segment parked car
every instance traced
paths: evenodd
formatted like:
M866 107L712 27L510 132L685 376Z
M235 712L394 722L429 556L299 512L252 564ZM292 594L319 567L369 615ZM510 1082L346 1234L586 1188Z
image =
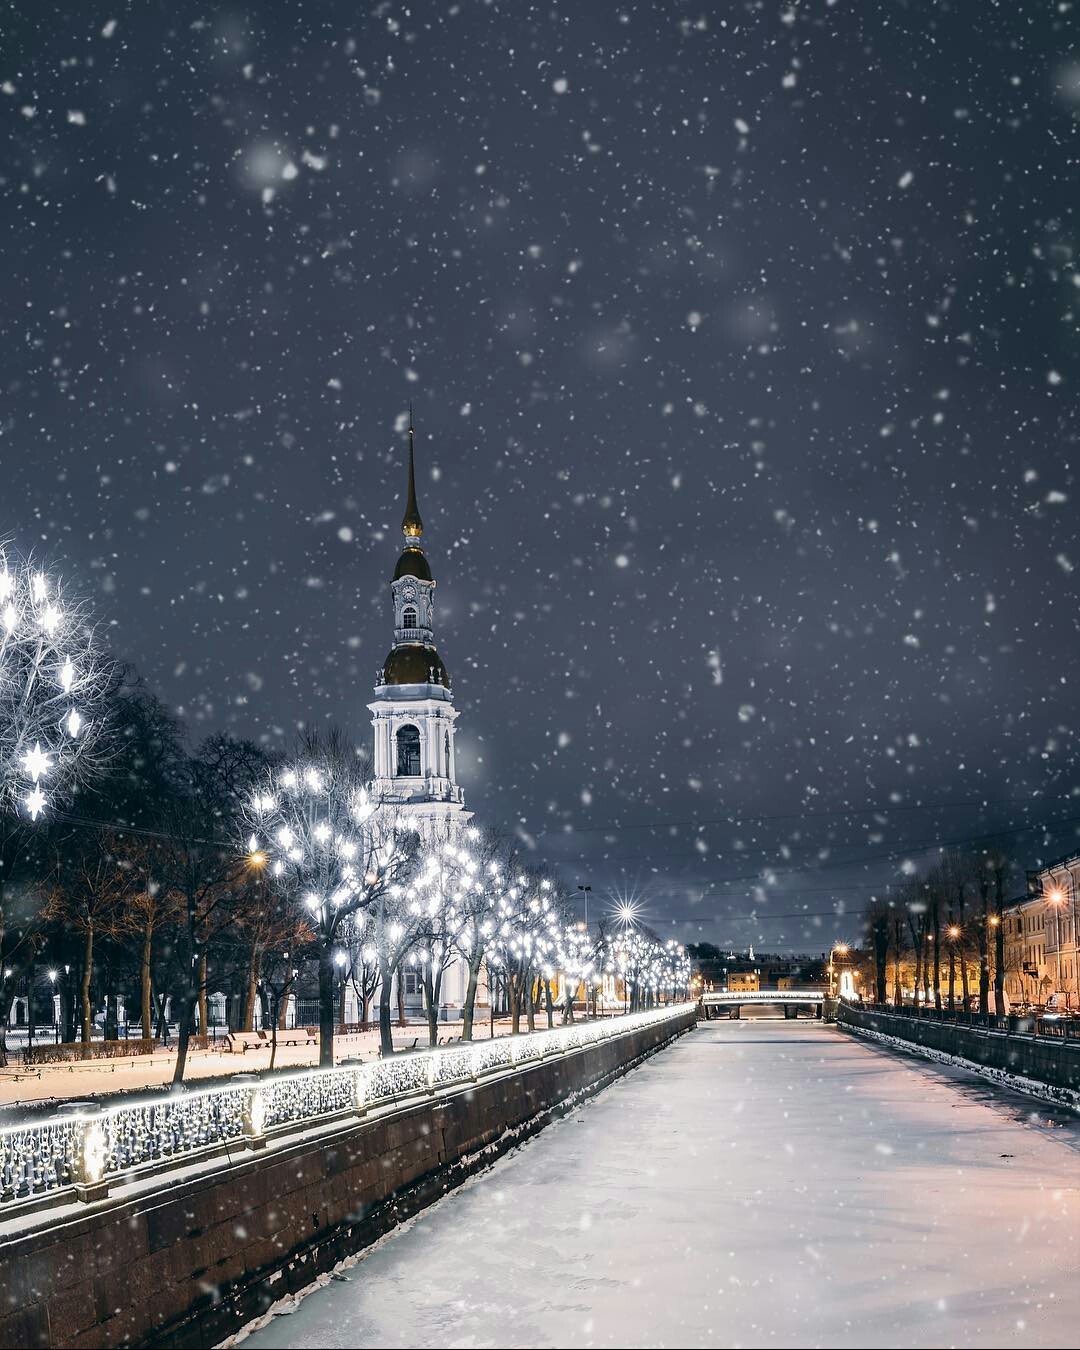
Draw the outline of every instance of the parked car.
M1080 1011L1062 1006L1048 1006L1036 1010L1034 1014L1037 1019L1044 1022L1074 1021L1080 1018Z

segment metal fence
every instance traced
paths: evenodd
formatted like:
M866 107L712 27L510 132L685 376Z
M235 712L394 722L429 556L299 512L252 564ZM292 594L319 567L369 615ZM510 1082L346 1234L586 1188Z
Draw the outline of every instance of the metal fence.
M907 1005L900 1007L890 1004L867 1003L850 1005L909 1019L914 1022L940 1022L985 1031L1044 1039L1064 1040L1080 1045L1080 1017L1051 1013L1037 1016L1023 1013L999 1015L924 1006L917 1007Z
M642 1028L685 1017L696 1005L686 1002L646 1012L537 1032L399 1055L355 1066L273 1074L256 1083L206 1088L107 1109L50 1118L0 1130L0 1205L51 1197L71 1187L80 1198L98 1198L109 1182L138 1172L182 1164L235 1143L259 1147L270 1132L301 1128L350 1113L361 1114L371 1106L422 1093L635 1032Z

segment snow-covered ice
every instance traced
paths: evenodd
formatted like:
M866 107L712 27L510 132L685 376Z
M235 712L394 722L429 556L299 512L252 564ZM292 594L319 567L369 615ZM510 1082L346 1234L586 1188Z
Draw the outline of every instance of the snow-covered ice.
M922 1063L809 1022L749 1021L706 1023L383 1241L331 1283L244 1340L245 1348L371 1346L1070 1346L1080 1326L1080 1122L992 1088L954 1069Z

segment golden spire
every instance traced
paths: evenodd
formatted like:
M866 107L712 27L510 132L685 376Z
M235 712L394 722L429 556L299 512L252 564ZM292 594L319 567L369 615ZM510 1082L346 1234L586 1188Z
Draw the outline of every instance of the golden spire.
M423 531L423 524L418 508L415 487L414 452L414 433L411 404L410 403L408 432L409 442L408 495L406 508L402 523L402 533L410 540L419 539Z

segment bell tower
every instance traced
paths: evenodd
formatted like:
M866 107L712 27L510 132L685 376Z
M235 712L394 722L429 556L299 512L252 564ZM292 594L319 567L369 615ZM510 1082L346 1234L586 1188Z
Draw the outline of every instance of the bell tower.
M449 838L471 818L455 776L455 724L459 712L453 707L450 676L434 644L434 605L435 583L423 546L423 524L416 498L414 451L415 434L410 411L407 502L402 524L403 546L391 583L394 618L394 642L376 679L373 701L369 705L374 733L374 776L369 787L373 799L399 807L406 818L414 819L421 834L428 838Z

